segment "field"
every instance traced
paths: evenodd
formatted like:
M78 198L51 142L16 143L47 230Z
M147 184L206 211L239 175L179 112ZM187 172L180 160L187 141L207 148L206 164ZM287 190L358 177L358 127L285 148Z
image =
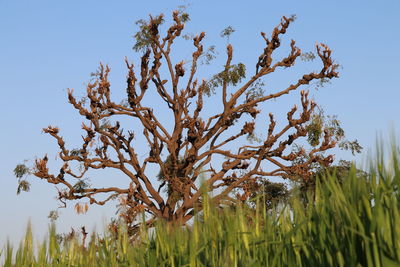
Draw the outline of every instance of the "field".
M28 228L25 238L17 249L6 244L1 251L1 256L4 266L386 266L400 266L400 260L400 163L400 150L393 145L391 157L384 157L382 150L371 164L368 176L358 176L355 169L340 183L334 174L317 183L315 195L310 195L307 204L298 197L291 198L287 204L272 212L259 208L255 210L243 207L218 211L206 202L205 209L189 227L180 227L176 228L160 223L152 233L143 228L140 239L131 245L127 236L122 229L117 238L109 233L101 235L92 235L83 247L81 238L62 243L58 242L55 228L51 226L47 240L40 242L32 239L32 234Z

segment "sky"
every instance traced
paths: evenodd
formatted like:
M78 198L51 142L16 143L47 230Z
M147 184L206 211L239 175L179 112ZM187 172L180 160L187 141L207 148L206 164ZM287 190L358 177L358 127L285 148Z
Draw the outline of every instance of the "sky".
M264 45L260 32L270 33L283 15L289 16L295 14L297 18L285 36L281 55L289 52L288 43L294 38L303 52L312 51L316 42L326 43L333 51L333 57L340 66L340 78L317 90L312 85L305 88L327 114L337 115L349 139L357 139L364 148L363 154L353 157L348 153L338 152L337 157L362 162L368 152L374 149L377 135L387 136L391 130L400 130L400 116L398 72L400 33L400 1L394 0L372 1L315 1L311 0L282 2L276 1L129 1L124 0L114 1L93 0L45 1L0 0L0 97L2 108L0 119L0 248L8 238L14 243L22 237L29 219L38 238L43 238L49 224L48 212L57 208L56 190L53 186L33 177L28 178L32 185L31 192L16 195L17 181L12 173L16 165L25 161L28 165L33 163L34 159L47 153L53 159L58 152L56 144L52 138L42 133L42 128L51 125L59 126L65 139L72 144L79 144L81 118L67 101L67 88L73 88L77 95L82 95L91 75L102 61L111 67L112 94L118 99L123 99L126 68L123 61L126 56L138 66L140 55L132 50L134 33L138 30L135 21L145 18L150 14L164 13L167 18L179 5L186 5L191 18L187 28L190 33L206 32L205 45L216 45L219 53L215 64L201 66L199 72L206 78L221 69L225 55L223 50L228 41L219 37L220 31L230 24L235 30L229 40L234 48L234 61L246 63L251 71ZM91 229L102 230L105 222L115 215L115 206L91 207L86 215L76 215L71 204L67 209L61 209L57 227L60 232L67 232L72 227L86 226ZM298 72L287 72L277 75L267 82L268 91L293 81L291 75L308 72L316 65L302 64ZM262 112L285 113L300 97L296 93L263 107ZM104 172L95 177L102 182L123 183L125 178L111 172ZM192 53L191 46L179 46L175 57L185 59ZM211 111L217 111L219 104L210 98L207 103ZM53 166L59 166L60 161L54 161Z

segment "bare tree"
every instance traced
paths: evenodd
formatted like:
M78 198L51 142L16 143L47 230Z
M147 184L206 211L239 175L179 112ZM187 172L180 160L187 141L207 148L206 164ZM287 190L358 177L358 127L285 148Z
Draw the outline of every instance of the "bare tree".
M336 146L344 136L331 128L321 125L315 127L316 103L309 99L308 92L300 90L301 107L294 106L288 111L285 125L277 129L274 115L269 112L269 124L265 134L258 143L243 142L243 137L254 136L256 116L260 113L259 105L295 91L313 81L324 81L338 77L337 66L331 58L331 51L326 44L316 44L316 51L322 65L319 71L305 74L281 90L264 95L260 87L260 79L280 69L291 68L302 54L293 39L290 44L290 54L278 60L274 59L274 53L281 44L281 36L285 34L294 17L284 17L268 39L266 33L261 33L265 46L255 65L253 74L246 79L246 67L242 64L232 64L233 48L229 43L226 48L226 61L223 69L208 80L198 80L196 75L199 59L207 54L201 43L205 36L204 31L193 38L194 51L191 60L174 63L171 54L174 43L181 36L187 17L178 12L173 12L173 24L167 29L165 37L160 35L159 29L164 20L163 15L152 17L147 21L140 21L140 30L136 35L135 49L144 51L139 70L126 59L127 71L126 103L117 103L111 99L109 77L110 67L101 65L95 76L95 80L87 85L86 101L77 99L70 89L68 93L68 101L89 122L81 124L85 134L82 145L79 149L69 150L58 128L50 126L42 130L56 139L60 150L59 156L64 163L57 174L49 173L47 156L36 160L32 175L59 186L58 197L60 201L87 199L90 204L103 205L112 199L119 198L121 215L129 226L133 227L137 213L145 212L150 215L148 225L161 218L171 222L183 224L193 217L195 209L202 210L202 193L213 192L211 199L216 205L247 199L251 194L252 183L275 176L290 179L309 179L313 174L313 164L331 165L333 158L332 154L326 156L323 152ZM131 182L124 187L97 187L89 185L84 179L88 169L116 169L128 177ZM142 160L137 155L134 131L125 132L116 118L121 116L139 122L148 145L148 156ZM143 100L150 89L157 93L170 112L172 127L168 126L155 115L154 107L144 105ZM221 95L221 112L206 118L201 117L205 96L215 97ZM309 149L302 148L293 149L294 142L303 138L311 144ZM149 166L155 166L160 169L158 177L149 176ZM202 190L199 186L199 179L205 177ZM236 197L231 193L239 189L242 193ZM86 210L87 206L77 208L78 213ZM162 66L166 68L167 77L163 77ZM74 170L77 162L82 168ZM223 160L218 165L218 157Z

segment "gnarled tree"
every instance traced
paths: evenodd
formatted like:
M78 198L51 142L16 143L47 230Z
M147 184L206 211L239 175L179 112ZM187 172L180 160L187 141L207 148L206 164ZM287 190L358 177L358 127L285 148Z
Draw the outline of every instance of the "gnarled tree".
M217 206L227 202L246 200L251 194L252 183L275 176L290 179L309 179L313 174L313 169L316 163L327 166L333 162L333 156L322 153L334 147L344 137L331 127L315 126L316 104L301 87L315 81L324 81L338 77L337 66L331 58L331 51L326 44L316 44L316 51L322 65L319 71L307 73L296 79L285 88L266 94L256 88L262 78L280 69L292 67L302 54L293 39L290 44L290 53L285 57L275 60L274 53L281 44L281 38L286 32L293 19L284 17L269 37L261 32L265 45L248 79L244 64L233 64L233 48L229 43L226 48L226 60L222 71L207 80L195 78L199 61L207 52L201 43L205 36L204 31L193 38L194 51L191 60L176 63L171 56L174 43L182 34L187 16L174 11L172 24L163 37L158 30L164 21L162 15L141 22L135 49L144 51L138 70L126 60L127 71L126 100L123 104L112 101L109 78L110 67L101 65L94 81L87 85L86 101L78 100L69 89L68 100L72 105L87 121L81 125L85 133L82 146L78 149L68 149L58 128L50 126L43 130L57 140L60 151L59 156L63 163L58 173L52 174L49 170L47 156L36 160L33 175L59 187L58 196L60 201L87 199L90 204L102 205L119 196L122 217L133 228L135 216L143 211L150 215L149 224L158 218L183 224L193 217L195 209L201 210L203 191L213 192L211 199ZM301 107L294 106L288 111L285 125L278 128L273 114L269 112L269 120L262 138L255 143L249 144L244 137L254 135L256 118L260 112L260 105L295 91L300 91ZM111 168L122 172L131 181L124 187L95 187L84 181L87 170ZM145 159L139 158L133 130L124 132L118 118L122 116L138 122L142 128L134 131L141 132L147 141L148 155ZM146 106L143 100L150 91L156 93L169 111L170 121L158 118L155 111L162 107ZM202 116L205 96L221 103L219 113L206 118ZM301 148L293 149L294 142L305 139ZM159 168L158 175L150 175L149 168ZM203 176L203 190L199 185ZM77 162L81 168L74 170ZM306 160L296 161L299 157Z

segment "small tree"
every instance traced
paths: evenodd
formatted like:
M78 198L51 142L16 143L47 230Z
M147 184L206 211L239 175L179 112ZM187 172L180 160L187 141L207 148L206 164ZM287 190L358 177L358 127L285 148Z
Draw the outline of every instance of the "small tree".
M284 204L287 200L289 198L290 192L287 187L286 183L272 182L265 179L253 184L254 188L255 189L251 190L250 201L251 206L255 207L258 203L262 209L263 208L268 211L278 207L280 204Z
M340 160L337 165L323 166L317 166L314 172L314 175L307 180L303 180L299 179L293 182L291 191L296 192L303 201L306 204L310 199L314 199L318 179L322 183L325 181L326 177L333 176L341 186L345 181L352 173L354 170L355 175L360 178L364 178L369 176L369 174L361 169L357 169L353 162L344 160Z
M255 70L246 80L246 68L244 64L233 64L233 48L229 43L226 48L226 61L223 69L208 80L198 80L196 75L199 59L203 57L210 58L202 44L205 34L201 33L193 38L194 51L191 60L175 63L170 55L175 41L181 37L188 15L180 12L173 12L173 24L162 37L159 30L164 20L163 15L139 22L140 30L136 35L135 51L144 51L139 70L126 60L127 70L126 102L120 103L114 102L111 97L108 66L100 65L94 81L88 84L86 97L80 100L75 97L72 90L68 90L68 101L90 123L82 123L82 128L86 134L80 149L68 149L59 129L53 125L42 130L56 139L60 150L59 156L63 163L56 175L49 172L47 156L36 160L32 172L34 176L59 186L58 199L65 204L67 200L87 199L90 204L103 205L112 199L119 198L121 215L129 227L134 227L136 214L143 212L151 215L148 224L159 218L172 222L183 224L193 217L195 209L202 210L202 191L199 186L199 177L204 176L204 192L213 192L211 199L216 205L237 200L231 193L241 191L240 199L244 200L251 196L252 183L275 176L290 179L297 177L306 180L313 176L313 164L330 165L334 159L332 155L325 156L323 152L332 148L343 139L343 134L338 134L330 128L316 122L316 103L308 98L308 92L301 90L300 95L301 107L293 106L287 114L287 124L277 129L274 115L269 112L269 123L265 135L255 145L243 141L243 137L254 137L255 120L260 112L259 105L295 91L313 81L325 81L338 77L337 66L331 58L331 51L326 44L316 44L316 51L322 65L319 71L307 73L282 90L264 94L259 80L277 70L292 67L301 55L310 58L310 54L302 54L295 41L291 41L289 55L278 60L274 59L274 53L281 44L281 36L285 34L294 17L284 17L268 39L266 33L261 33L265 46L254 66ZM125 187L98 187L90 185L84 178L89 169L117 169L131 180ZM116 117L123 117L139 122L148 145L148 156L141 161L136 151L134 131L124 131ZM145 105L143 100L150 90L156 92L170 112L172 127L160 120L155 114L153 107ZM203 119L204 96L215 97L220 94L220 113ZM294 142L303 138L309 141L309 148L292 149ZM149 176L149 166L156 166L160 169L157 177ZM77 206L78 213L86 210L87 206ZM165 65L168 77L163 77L166 72L160 71ZM18 173L19 181L24 181L23 174ZM297 163L296 158L304 158L308 159ZM77 163L81 166L76 170L72 169Z

